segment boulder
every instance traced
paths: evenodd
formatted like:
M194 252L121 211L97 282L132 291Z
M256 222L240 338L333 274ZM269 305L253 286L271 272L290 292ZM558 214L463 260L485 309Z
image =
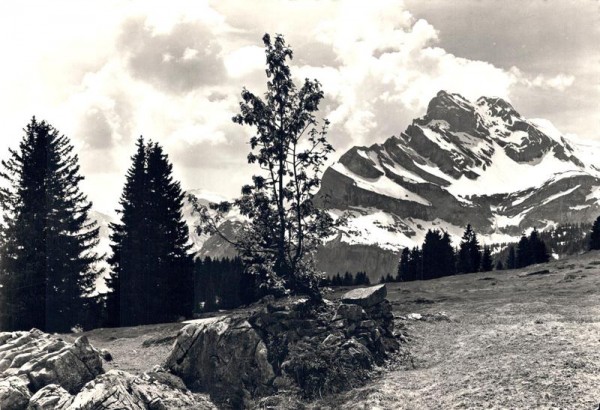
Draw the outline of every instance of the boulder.
M54 384L46 386L41 389L31 397L27 410L44 410L65 409L69 407L73 400L73 396L63 388Z
M376 305L384 301L387 295L387 289L385 284L382 284L365 288L358 288L345 293L342 297L342 302L346 304L354 304L366 308Z
M247 400L260 395L270 394L273 390L272 385L275 375L273 368L269 362L267 348L260 336L245 318L218 317L198 320L180 330L172 351L166 361L165 367L174 374L182 378L188 387L194 390L208 392L215 401L235 408L242 407Z
M3 333L1 338L0 353L0 379L12 376L21 376L28 380L27 387L31 392L35 392L48 385L55 384L60 386L71 393L76 393L83 385L103 372L102 362L98 353L89 343L88 339L84 336L80 337L70 344L57 337L42 332L36 329L26 332L19 332Z
M215 409L214 405L204 396L193 394L186 389L181 380L177 381L172 380L177 378L164 372L155 372L154 376L147 374L136 376L123 371L111 370L86 384L77 395L72 395L58 385L49 385L38 391L30 400L28 410L67 410L124 409L141 410L186 409L211 410ZM165 383L155 375L159 373L164 373L169 383ZM183 390L170 385L183 386Z
M189 391L171 387L155 377L145 374L141 376L135 376L126 372L117 370L111 370L85 385L81 391L74 398L68 409L74 409L89 410L102 408L103 409L161 410L165 409L195 409L202 410L215 409L214 405L205 397L193 394ZM181 381L174 384L184 385Z
M0 381L0 409L13 410L26 408L28 402L30 398L31 394L28 389L26 381L19 377L15 376L12 376Z
M345 319L351 322L356 322L360 321L366 317L366 313L361 306L354 304L347 304L341 303L339 306L333 319L334 321L336 320Z
M55 336L34 329L28 332L0 333L0 410L55 410L129 409L152 410L175 409L216 409L207 397L190 392L180 378L160 368L139 376L115 370L104 374L100 352L91 345L85 336L79 337L71 344Z
M76 339L73 344L64 347L58 351L50 353L36 360L28 362L19 369L19 373L23 373L27 374L30 380L30 387L34 392L45 386L52 384L57 384L72 394L78 392L84 384L93 379L98 375L103 373L102 362L100 357L97 352L90 344L86 336L83 336Z

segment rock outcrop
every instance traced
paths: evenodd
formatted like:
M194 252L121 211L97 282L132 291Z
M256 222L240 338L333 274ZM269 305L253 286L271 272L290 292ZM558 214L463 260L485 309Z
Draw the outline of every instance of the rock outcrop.
M349 291L342 296L342 303L358 305L367 308L376 305L384 301L387 295L387 289L385 284L380 284L380 285L364 288L360 288Z
M75 393L80 390L83 385L103 372L101 359L98 353L89 343L85 336L76 339L74 343L68 343L59 338L44 333L34 328L29 332L21 332L3 333L0 339L0 374L5 377L18 376L27 380L28 389L34 392L49 384L55 384L60 386L70 393Z
M214 409L212 403L204 397L190 392L181 379L160 369L138 376L120 371L111 371L104 373L100 352L91 345L85 336L80 337L71 343L33 328L30 332L12 332L0 333L0 410L27 410L145 409ZM104 351L103 357L111 356Z
M223 407L240 408L250 405L254 399L284 391L309 398L345 390L367 379L374 364L382 364L389 354L400 347L394 333L390 302L385 299L386 291L385 284L371 288L358 289L347 300L352 302L333 303L329 301L316 305L305 299L285 299L257 306L243 314L199 320L189 324L179 332L177 340L165 366L170 371L184 380L190 389L209 393L214 401Z
M195 390L208 392L217 402L229 404L236 407L252 397L266 394L274 390L270 387L275 376L273 369L267 358L268 353L264 342L256 331L245 318L220 317L200 320L185 327L180 331L171 353L166 362L166 367L175 374L180 375L189 387Z

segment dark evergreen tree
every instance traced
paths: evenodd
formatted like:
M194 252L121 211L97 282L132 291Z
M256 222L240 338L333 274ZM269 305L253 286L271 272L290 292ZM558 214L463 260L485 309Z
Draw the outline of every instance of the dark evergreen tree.
M488 246L484 246L483 255L482 255L480 272L487 272L492 271L493 267L493 262L490 249Z
M499 270L504 270L504 266L501 260L498 260L497 264L496 262L495 270L501 271Z
M5 330L28 330L34 327L47 331L65 331L80 323L85 312L94 302L86 297L94 290L94 283L100 272L96 265L101 258L93 251L98 242L98 226L88 218L91 204L78 187L83 178L79 172L78 159L68 138L44 121L38 122L34 117L24 130L25 134L17 150L11 150L9 159L2 162L3 170L0 174L5 183L0 190L0 206L4 213L0 239L0 284L0 329Z
M517 266L517 260L514 246L510 246L509 249L509 253L507 259L506 268L509 269L515 269Z
M416 279L410 276L410 250L408 247L403 249L399 262L398 266L397 279L399 281L411 281Z
M352 274L350 272L346 271L344 275L343 280L342 282L343 286L352 286L354 283L354 278Z
M589 244L588 246L589 250L596 250L600 249L600 215L594 222L592 226L591 232L589 240Z
M532 260L530 261L533 263L545 263L549 261L550 257L545 244L540 238L539 233L535 227L530 234L529 239L529 244L531 255Z
M119 324L124 325L134 325L170 321L191 315L193 308L193 278L188 229L182 214L184 196L179 183L173 180L171 163L158 144L147 144L140 136L121 198L119 212L121 216L120 223L112 224L111 245L113 254L109 261L112 267L112 275L108 282L110 287L107 304L113 323L117 323L116 314L117 305L119 310Z
M451 238L448 232L444 232L440 245L440 258L444 268L441 275L445 276L454 275L456 272L456 256L454 248L452 247Z
M426 235L422 248L422 279L430 279L437 278L454 274L454 260L455 258L449 234L446 232L443 233L438 230L429 230Z
M461 241L458 254L457 267L458 272L463 273L471 273L476 272L479 270L481 263L481 249L477 237L470 224L468 224Z
M523 234L518 244L517 249L517 255L516 268L522 268L530 265L533 263L533 259L530 245L529 240L525 234Z
M370 281L366 273L367 272L360 271L356 273L354 280L354 285L369 285Z
M409 264L409 272L408 276L415 279L412 280L423 280L423 255L422 250L418 247L414 247L411 251L410 255Z

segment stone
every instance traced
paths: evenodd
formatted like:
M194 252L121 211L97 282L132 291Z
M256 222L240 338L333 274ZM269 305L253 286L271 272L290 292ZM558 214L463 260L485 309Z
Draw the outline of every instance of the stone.
M86 336L81 336L71 345L66 346L60 350L49 354L36 361L32 361L21 367L19 372L28 374L31 384L32 390L36 391L49 384L55 384L59 385L72 394L78 392L84 384L93 379L98 375L103 373L102 362L98 352L90 345Z
M0 381L0 409L24 409L29 401L31 394L28 389L26 381L19 377L15 376L11 376Z
M97 409L123 409L142 410L185 409L212 410L217 408L205 397L193 394L187 390L178 389L164 383L153 376L147 374L136 376L123 371L111 370L85 385L82 389L74 398L68 409L92 410ZM183 385L180 380L176 385Z
M3 343L0 347L0 379L13 375L25 377L28 381L28 388L33 394L49 384L55 384L60 386L71 393L76 393L83 385L103 372L102 362L97 350L90 345L88 339L84 336L78 338L72 343L68 343L57 337L47 334L36 329L26 332L16 332L1 334Z
M73 400L73 396L63 388L54 384L45 386L31 397L27 410L51 410L68 408Z
M370 330L375 328L376 327L376 323L372 320L365 320L358 323L358 327L368 329Z
M365 288L358 288L345 293L342 297L342 302L346 304L353 304L358 305L364 308L370 307L378 304L384 301L387 295L387 289L385 284L382 284Z
M165 366L172 373L182 378L186 385L192 389L209 393L214 401L233 407L242 407L248 395L252 397L272 393L272 383L275 378L275 373L268 359L268 350L260 336L245 318L219 317L196 321L180 330L172 351L166 361Z
M100 352L102 359L103 359L107 362L111 362L113 359L112 355L108 350L104 349L100 350Z
M366 317L366 313L362 307L356 304L348 304L342 303L338 308L335 315L333 319L334 320L346 319L351 322L358 322Z

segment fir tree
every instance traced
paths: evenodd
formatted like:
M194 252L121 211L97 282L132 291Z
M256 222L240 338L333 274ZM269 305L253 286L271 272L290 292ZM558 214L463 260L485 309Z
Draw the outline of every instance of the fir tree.
M594 221L594 225L592 225L592 231L590 235L590 239L589 244L588 246L589 250L593 250L600 249L600 216Z
M453 246L452 248L451 238L448 232L444 232L441 242L440 247L440 258L444 268L443 268L442 272L443 276L455 275L456 271L456 256Z
M99 227L88 218L91 205L79 188L79 182L84 179L79 172L78 159L68 138L44 121L38 122L34 117L27 126L18 150L10 150L10 158L2 163L4 170L0 174L6 185L0 190L0 202L5 217L1 232L0 255L1 264L0 275L1 290L0 328L4 330L28 330L34 327L47 331L66 331L81 321L87 307L94 303L86 297L94 290L94 283L100 272L96 265L101 259L93 250L97 244Z
M476 272L479 270L481 262L481 257L480 246L476 234L469 223L468 224L459 247L457 266L458 273L471 273Z
M411 278L409 269L410 263L410 250L408 247L403 249L400 258L398 265L397 274L397 281L408 281L415 280L415 278Z
M501 260L498 260L497 264L496 262L495 270L501 271L499 270L504 270L504 266Z
M488 272L492 270L493 268L493 262L490 249L488 246L484 246L483 255L482 255L480 272Z
M549 261L550 257L545 244L541 239L538 232L535 227L530 234L529 239L529 244L531 255L532 260L530 261L533 263L545 263Z
M514 246L510 246L509 249L509 253L507 259L506 268L509 269L515 269L517 266L517 261Z
M346 271L344 275L343 280L342 282L343 286L352 286L354 283L354 278L352 274L350 272Z
M529 240L525 234L523 234L518 244L517 249L517 253L516 268L522 268L530 265L533 263L533 259L530 245Z
M409 264L409 272L408 276L414 280L423 280L423 255L422 250L418 247L414 247L411 251L410 255Z
M111 245L113 253L109 261L112 267L112 275L108 282L111 291L108 296L107 305L113 324L130 325L164 322L191 315L193 308L193 285L192 264L187 226L183 220L182 210L184 197L180 185L172 177L172 165L158 144L146 144L141 136L137 142L137 147L121 198L119 212L121 216L119 223L112 224ZM119 311L119 320L115 319Z
M422 278L426 280L450 275L454 274L454 252L451 244L449 235L446 233L442 234L439 230L428 230L422 248Z

